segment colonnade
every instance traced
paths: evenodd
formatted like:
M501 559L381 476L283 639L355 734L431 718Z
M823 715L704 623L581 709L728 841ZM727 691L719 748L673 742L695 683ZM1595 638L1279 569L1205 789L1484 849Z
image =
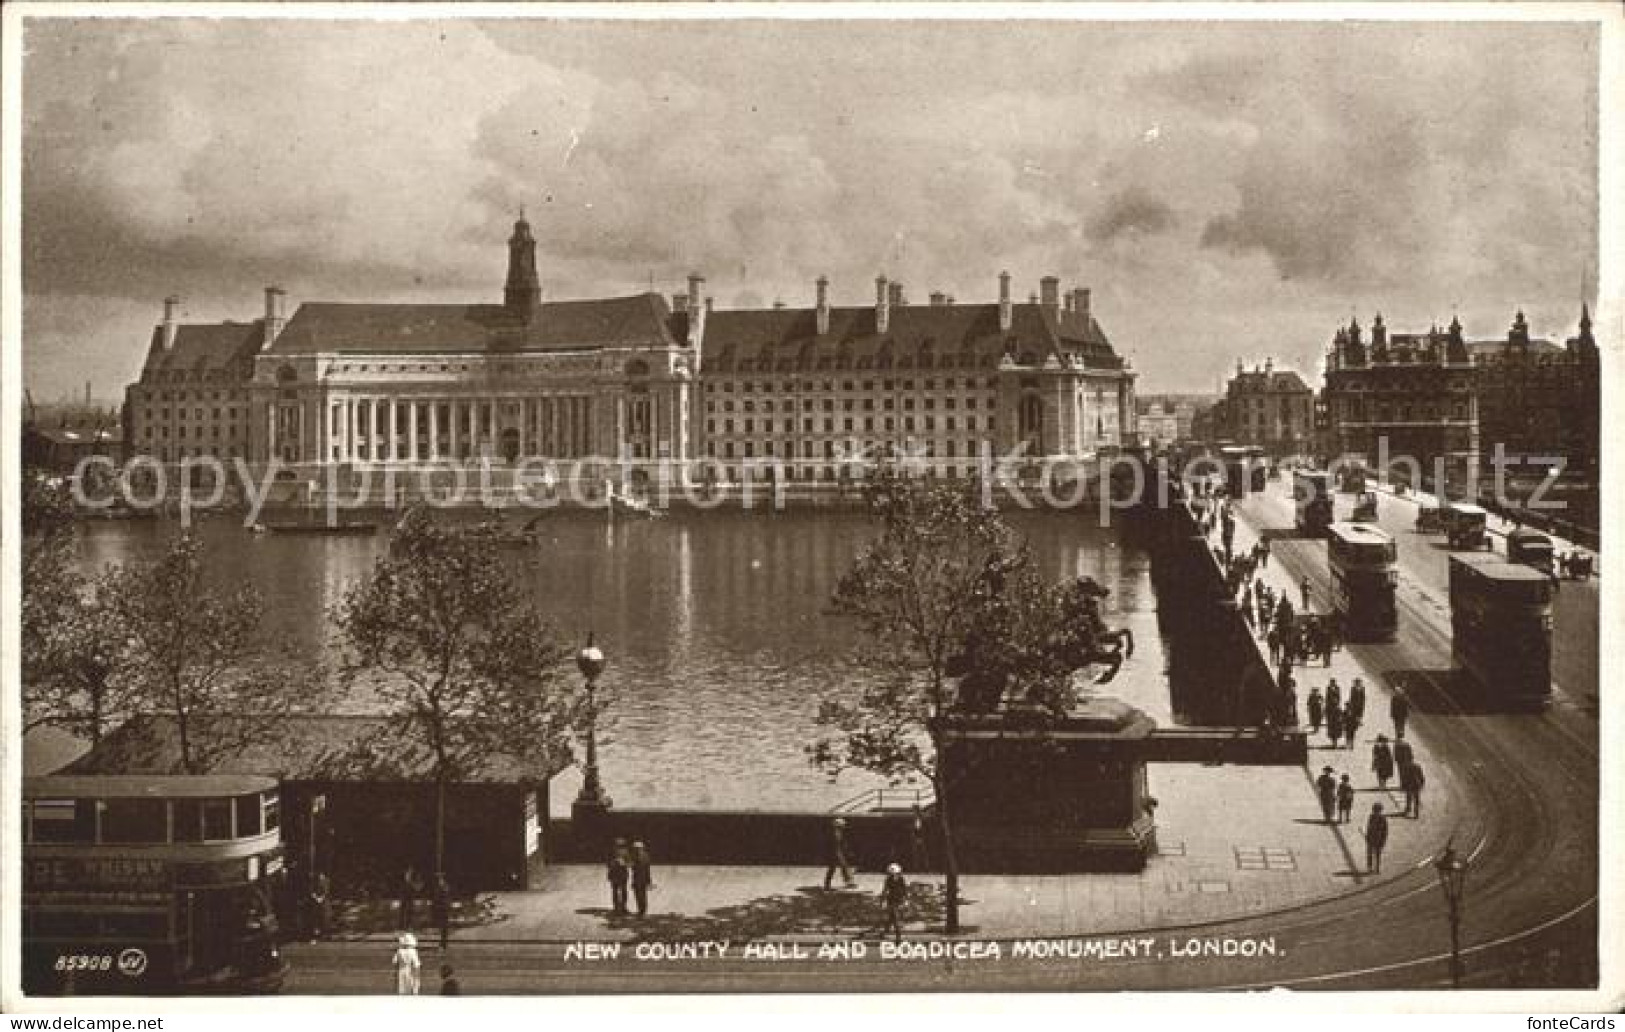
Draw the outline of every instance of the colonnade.
M546 396L459 398L382 395L356 395L330 399L327 405L327 458L344 462L408 462L508 456L510 440L520 457L577 458L594 453L595 398L586 394L550 394Z

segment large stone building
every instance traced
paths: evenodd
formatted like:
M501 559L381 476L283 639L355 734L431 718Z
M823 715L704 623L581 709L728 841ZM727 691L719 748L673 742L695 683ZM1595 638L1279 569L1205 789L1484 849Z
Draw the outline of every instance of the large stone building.
M1432 488L1436 465L1442 458L1447 474L1447 493L1456 498L1474 494L1492 502L1498 476L1514 490L1532 475L1538 482L1558 457L1563 460L1573 518L1584 524L1595 505L1600 408L1599 358L1588 310L1582 305L1579 334L1562 345L1531 337L1523 312L1517 312L1505 340L1466 340L1457 318L1442 332L1436 326L1424 334L1389 334L1378 315L1368 345L1357 322L1338 330L1327 356L1325 386L1321 400L1326 458L1358 453L1375 465L1380 441L1386 439L1389 457L1411 457L1420 464L1425 486ZM1496 472L1498 453L1505 468Z
M1311 450L1314 436L1314 393L1298 373L1288 370L1277 370L1271 358L1262 365L1247 371L1238 359L1235 373L1226 386L1225 396L1213 407L1209 425L1214 436L1242 445L1259 446L1274 456L1287 456Z
M170 465L199 455L354 471L485 460L506 465L526 459L602 459L639 478L653 474L711 480L737 480L750 464L777 460L793 480L839 478L843 459L909 454L937 475L968 476L981 449L1081 459L1134 438L1134 375L1093 316L1087 288L1061 293L1059 280L1047 276L1027 304L1011 300L1009 274L1000 274L998 302L960 305L937 293L928 305L909 305L900 285L878 279L873 306L834 307L822 278L810 308L715 310L698 275L671 301L657 293L593 300L543 301L530 226L521 216L508 243L508 275L501 304L389 304L306 302L288 319L282 290L267 288L264 317L251 323L181 325L173 297L153 335L142 378L128 389L125 418L131 450Z
M1380 314L1374 319L1368 343L1356 319L1338 329L1327 355L1323 396L1327 458L1358 456L1375 469L1386 460L1390 475L1428 490L1441 490L1451 498L1467 497L1475 492L1479 460L1479 418L1472 357L1458 320L1453 319L1446 332L1433 328L1424 334L1394 334L1391 338Z

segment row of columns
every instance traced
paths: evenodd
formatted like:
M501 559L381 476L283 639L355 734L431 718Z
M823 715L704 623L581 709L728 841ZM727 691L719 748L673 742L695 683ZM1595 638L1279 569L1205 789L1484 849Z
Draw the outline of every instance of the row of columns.
M505 430L515 430L519 457L575 458L589 456L594 450L594 403L590 395L550 395L526 398L403 398L395 396L351 396L329 400L327 412L328 456L348 462L426 461L504 455L503 438Z

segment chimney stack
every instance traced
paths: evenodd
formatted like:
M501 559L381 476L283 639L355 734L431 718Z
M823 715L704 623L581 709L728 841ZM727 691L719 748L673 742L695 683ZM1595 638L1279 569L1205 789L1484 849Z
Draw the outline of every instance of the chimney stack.
M1002 271L999 275L999 325L1001 332L1007 332L1011 329L1013 322L1013 316L1010 292L1010 274L1006 271Z
M876 278L876 333L883 334L889 333L890 297L890 292L887 278L883 275Z
M164 299L163 336L163 348L167 351L173 347L178 329L178 314L181 301L180 296L172 295Z
M782 298L776 298L773 303L773 309L777 311L782 310L786 307L786 304Z
M935 307L944 306L946 303L946 295L942 292L932 292L929 296L930 306Z
M1045 276L1040 280L1041 294L1041 302L1044 312L1054 321L1058 322L1060 313L1059 280L1056 276Z
M264 291L265 301L265 321L263 349L268 349L280 334L286 322L285 309L285 293L281 288L274 286L267 286Z
M892 308L899 308L905 306L907 302L904 293L904 288L902 283L893 281L889 286L889 303Z
M703 338L706 311L703 306L702 293L705 281L704 277L696 273L692 273L687 277L688 292L685 310L688 316L688 346L699 348Z
M685 293L674 293L671 297L672 307L675 313L683 313L687 311L687 304L688 298Z
M828 298L829 279L821 275L816 282L816 316L817 334L822 335L828 334L830 326L830 310Z
M1078 322L1080 330L1085 332L1089 329L1091 322L1091 290L1087 288L1076 288L1071 293L1073 299L1072 308L1074 319Z

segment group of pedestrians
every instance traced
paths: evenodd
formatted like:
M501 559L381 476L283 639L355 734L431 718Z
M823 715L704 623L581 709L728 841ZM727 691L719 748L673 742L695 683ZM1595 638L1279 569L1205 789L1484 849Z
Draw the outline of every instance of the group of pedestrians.
M1317 687L1312 689L1306 702L1311 734L1318 734L1324 724L1331 748L1338 748L1341 743L1352 749L1355 744L1357 732L1364 722L1366 703L1366 689L1361 678L1356 677L1350 687L1347 699L1343 697L1341 687L1334 676L1323 691Z
M629 915L628 892L629 887L638 917L647 917L649 893L654 886L652 879L652 859L646 845L640 840L633 840L629 847L625 838L616 838L605 867L611 893L611 911L616 916Z
M1426 777L1410 743L1404 735L1411 704L1402 688L1396 687L1389 706L1395 739L1379 733L1372 747L1371 768L1377 782L1377 791L1388 793L1390 780L1398 774L1398 786L1404 797L1403 817L1420 818ZM1365 707L1365 688L1357 677L1345 702L1335 678L1329 684L1323 698L1319 688L1312 690L1307 705L1312 729L1318 730L1323 718L1334 748L1346 734L1349 749L1354 746L1354 736ZM1338 775L1331 766L1325 766L1315 782L1317 798L1327 824L1348 824L1352 819L1356 791L1348 772ZM1381 857L1389 838L1389 818L1381 801L1372 803L1365 826L1367 872L1380 873Z

